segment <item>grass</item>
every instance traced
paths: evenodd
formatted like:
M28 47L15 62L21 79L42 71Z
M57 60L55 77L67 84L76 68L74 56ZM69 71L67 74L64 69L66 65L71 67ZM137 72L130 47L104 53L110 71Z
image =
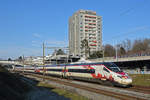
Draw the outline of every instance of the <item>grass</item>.
M130 76L132 77L133 81L133 85L143 86L147 86L150 87L150 74L131 74Z
M58 94L67 98L70 98L72 100L90 100L82 96L75 93L70 92L63 89L57 88L51 85L44 83L40 82L37 86L40 86L48 88L53 92L57 93Z
M0 65L0 72L3 72L8 73L8 70L7 70L3 67Z

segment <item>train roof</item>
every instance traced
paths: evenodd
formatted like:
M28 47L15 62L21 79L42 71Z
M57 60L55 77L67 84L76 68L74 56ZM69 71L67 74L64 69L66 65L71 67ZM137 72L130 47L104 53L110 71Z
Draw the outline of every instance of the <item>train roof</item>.
M79 65L77 66L82 65L97 65L102 64L111 63L113 62L98 62L94 63L78 63L66 64L61 64L49 65L44 65L45 68L46 67L55 67L58 66L56 67L61 66L59 67L64 66L70 66ZM39 67L43 67L44 66L39 66Z

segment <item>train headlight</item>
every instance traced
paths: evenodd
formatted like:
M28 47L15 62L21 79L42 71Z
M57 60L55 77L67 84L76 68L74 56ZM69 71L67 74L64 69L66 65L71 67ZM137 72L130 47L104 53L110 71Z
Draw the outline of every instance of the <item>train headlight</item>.
M122 79L127 79L129 77L125 76L122 76L118 75L117 77L121 78Z
M127 79L129 77L125 76L122 76L123 79Z

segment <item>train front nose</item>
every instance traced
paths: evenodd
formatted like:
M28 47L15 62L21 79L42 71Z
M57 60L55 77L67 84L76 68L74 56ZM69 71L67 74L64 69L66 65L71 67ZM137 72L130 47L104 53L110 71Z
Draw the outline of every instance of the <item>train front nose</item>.
M130 78L126 78L128 79L123 79L122 82L124 85L131 85L132 83L132 79Z
M132 79L130 78L125 81L129 84L131 84L132 83Z

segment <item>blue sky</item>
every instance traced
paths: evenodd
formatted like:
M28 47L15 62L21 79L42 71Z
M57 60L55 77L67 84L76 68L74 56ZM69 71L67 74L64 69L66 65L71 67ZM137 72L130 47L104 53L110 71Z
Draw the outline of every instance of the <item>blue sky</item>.
M103 24L102 30L103 38L103 43L105 44L109 43L113 45L122 41L128 38L132 40L137 39L150 38L150 0L0 0L0 58L7 59L8 57L15 58L24 54L26 56L31 56L42 55L42 43L45 42L47 46L67 46L68 42L68 20L71 15L75 12L80 9L91 10L96 11L98 15L102 16L103 20L102 22ZM46 50L46 54L52 52L51 50Z

